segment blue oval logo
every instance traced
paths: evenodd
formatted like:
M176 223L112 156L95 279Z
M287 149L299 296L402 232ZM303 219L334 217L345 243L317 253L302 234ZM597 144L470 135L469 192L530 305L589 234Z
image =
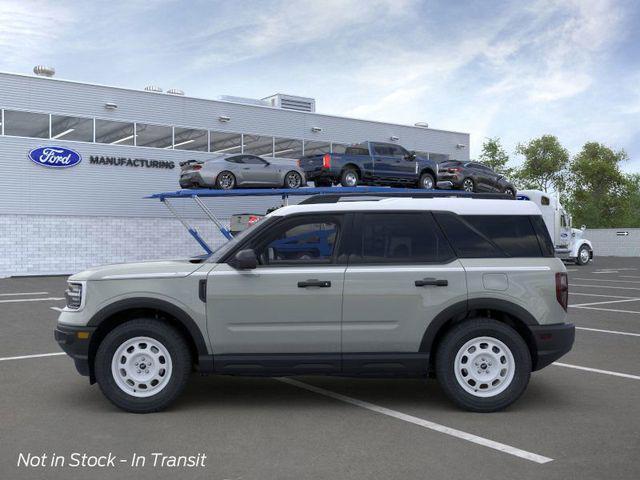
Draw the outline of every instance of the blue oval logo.
M28 154L29 159L35 163L42 166L54 168L68 168L79 164L82 160L81 155L73 150L67 148L54 146L34 148Z

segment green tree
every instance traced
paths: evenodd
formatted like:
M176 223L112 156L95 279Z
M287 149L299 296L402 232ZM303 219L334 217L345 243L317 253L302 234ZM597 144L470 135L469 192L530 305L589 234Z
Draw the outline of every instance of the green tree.
M569 163L569 151L563 147L554 135L544 135L517 146L516 153L525 157L521 167L516 173L516 180L520 187L538 189L546 192L550 190L563 191L566 185L567 175L567 167Z
M600 227L612 227L627 226L631 216L638 216L633 210L632 204L635 198L636 203L640 182L637 177L627 176L620 171L620 163L627 160L627 155L623 150L615 151L603 144L596 142L587 142L573 159L570 166L570 195L569 208L574 217L575 225L584 224Z
M491 168L496 172L502 175L509 177L513 176L513 168L507 167L507 164L510 160L509 156L504 149L502 145L499 137L491 137L485 139L482 147L482 151L478 159L483 164Z

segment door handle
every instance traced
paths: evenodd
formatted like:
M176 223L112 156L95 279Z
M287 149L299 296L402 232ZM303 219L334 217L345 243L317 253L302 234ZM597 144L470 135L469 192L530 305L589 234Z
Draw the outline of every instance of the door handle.
M448 280L444 279L426 278L425 278L421 280L417 280L414 282L416 287L431 286L448 286Z
M314 287L327 288L331 287L331 282L329 281L322 281L315 279L308 279L310 280L303 281L299 281L297 284L298 288Z

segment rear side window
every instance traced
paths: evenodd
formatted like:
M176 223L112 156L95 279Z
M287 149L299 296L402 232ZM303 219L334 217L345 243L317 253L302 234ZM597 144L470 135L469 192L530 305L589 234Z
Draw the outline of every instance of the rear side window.
M365 147L348 147L346 150L346 155L356 156L359 155L368 156L369 152L367 148Z
M380 263L395 264L420 263L444 263L455 258L453 251L430 214L420 212L418 213L380 213L362 214L361 219L360 237L354 248L354 254L349 261L353 263L376 264Z
M505 257L505 254L481 232L458 215L448 212L434 212L434 215L455 250L456 254L459 258L490 258Z
M542 254L536 233L533 228L529 216L519 215L471 215L463 217L467 222L498 246L505 254L511 257L540 257Z
M554 246L547 229L543 219L541 215L536 215L530 217L531 222L537 235L539 244L542 251L543 256L548 257L552 257L555 255L555 251Z

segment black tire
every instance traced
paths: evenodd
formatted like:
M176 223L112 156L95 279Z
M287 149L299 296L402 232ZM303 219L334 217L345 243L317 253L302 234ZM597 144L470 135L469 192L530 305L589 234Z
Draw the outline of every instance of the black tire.
M589 255L590 250L587 245L582 245L579 250L576 259L576 264L580 266L582 266L588 264L590 260L590 253ZM584 251L585 252L587 252L586 255L586 260L583 260L583 255L585 255Z
M317 179L319 180L314 180L314 186L317 187L321 188L322 187L330 187L333 185L332 184L331 180L325 179Z
M192 360L188 346L181 333L164 321L154 319L141 318L128 321L118 326L108 333L99 345L95 359L95 373L96 379L104 395L116 406L126 411L136 413L148 413L160 411L170 405L180 394L185 388L192 369ZM124 342L137 337L149 337L161 343L168 352L172 366L170 375L165 386L158 393L148 397L137 397L126 392L117 384L112 373L112 360L118 349Z
M436 185L435 180L433 175L429 173L423 173L420 178L419 180L418 187L421 189L435 189Z
M230 190L235 188L237 182L234 174L228 171L222 171L217 175L215 185L216 183L216 188L224 190Z
M504 409L518 399L526 389L530 376L532 365L530 352L524 340L514 329L507 325L492 319L478 318L464 321L454 327L447 333L438 347L436 354L436 375L441 386L446 395L457 405L466 410L477 412L492 412ZM477 337L488 337L498 340L504 344L510 351L514 361L513 377L504 390L497 392L494 396L480 397L468 392L457 379L455 371L456 363L456 357L466 343ZM483 362L482 367L486 370L487 366L480 356L475 358ZM466 388L472 388L470 379ZM490 379L491 371L487 370L487 374ZM500 355L504 354L498 350ZM469 358L469 362L474 361Z
M462 190L469 192L475 192L475 182L470 178L465 178L462 183Z
M340 182L343 187L354 187L358 185L360 179L357 171L353 168L350 167L343 170L341 176L341 180ZM355 181L352 179L355 178Z
M301 187L303 182L302 177L298 172L294 171L290 171L285 175L284 186L286 188L293 189L297 189ZM297 179L297 183L294 187L290 179L290 177L295 177L296 181Z

